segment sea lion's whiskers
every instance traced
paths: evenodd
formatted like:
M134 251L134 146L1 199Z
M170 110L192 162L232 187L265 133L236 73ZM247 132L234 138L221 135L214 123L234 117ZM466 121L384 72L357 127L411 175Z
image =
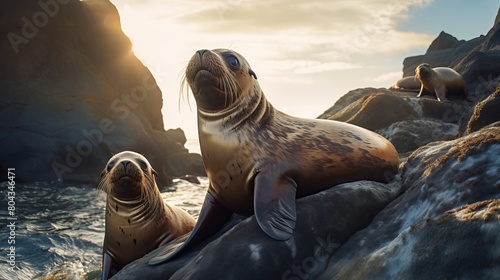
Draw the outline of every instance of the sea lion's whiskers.
M178 105L179 110L180 112L181 98L183 101L187 100L188 105L190 109L191 110L192 110L190 102L189 94L190 88L187 80L186 71L183 72L181 80L181 85L179 90Z
M105 175L100 181L97 186L97 190L100 192L103 192L107 194L111 189L108 178L110 176Z

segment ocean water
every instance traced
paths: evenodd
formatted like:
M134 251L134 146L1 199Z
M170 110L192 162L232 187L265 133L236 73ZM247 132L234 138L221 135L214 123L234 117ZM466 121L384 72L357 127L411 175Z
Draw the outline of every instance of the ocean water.
M0 279L100 279L102 254L102 244L104 237L104 229L105 195L97 191L95 185L69 185L58 182L44 182L24 184L17 183L14 190L15 198L9 199L9 182L0 182ZM182 180L174 180L172 185L161 190L162 196L167 203L181 207L197 219L208 185L208 179L204 177L199 177L200 184L195 184ZM14 202L15 209L14 213L9 213L9 200ZM10 260L15 257L15 268L12 269ZM191 139L188 145L196 145ZM191 151L198 152L195 146ZM11 250L13 245L15 250Z

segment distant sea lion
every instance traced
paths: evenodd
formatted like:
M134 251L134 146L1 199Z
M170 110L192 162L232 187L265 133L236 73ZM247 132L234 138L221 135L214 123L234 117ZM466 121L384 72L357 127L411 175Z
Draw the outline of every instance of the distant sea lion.
M342 122L292 117L277 110L268 102L257 81L257 76L243 56L230 49L198 50L191 59L186 70L186 80L192 91L197 104L198 127L201 150L210 185L195 228L186 242L174 252L163 251L150 260L150 264L158 264L168 260L190 246L212 235L224 225L233 213L249 216L255 213L258 224L267 235L276 240L287 240L292 236L296 220L296 199L315 193L341 183L359 180L372 180L386 182L397 172L399 162L398 153L390 142L381 136L363 128Z
M462 96L466 98L468 94L468 89L465 81L461 75L451 68L443 67L432 68L430 64L426 63L419 64L415 70L416 76L420 81L422 85L419 93L417 97L421 97L425 94L435 95L438 100L442 102L449 102L447 97L450 95Z
M419 90L421 87L420 79L419 81L415 76L407 76L395 82L389 89L404 90Z
M154 179L157 174L145 157L134 152L126 151L113 156L108 162L102 173L98 188L107 193L107 199L105 221L105 234L103 252L102 279L106 279L129 263L143 256L154 249L192 230L196 221L187 213L180 208L166 205L163 200Z

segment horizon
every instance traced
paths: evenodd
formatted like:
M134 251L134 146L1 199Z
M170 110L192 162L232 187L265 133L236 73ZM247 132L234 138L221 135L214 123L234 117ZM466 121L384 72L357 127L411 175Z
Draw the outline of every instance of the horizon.
M258 76L261 87L274 107L284 112L298 117L315 118L329 108L342 96L350 90L368 87L388 87L402 76L403 58L424 54L433 40L443 31L461 40L469 40L486 34L493 25L500 5L492 0L478 2L442 0L414 0L403 3L387 0L363 3L351 1L318 1L305 3L279 0L263 1L228 0L220 1L164 1L152 0L141 2L129 0L110 0L119 10L123 32L132 40L134 53L153 74L163 94L162 113L166 129L181 127L188 139L198 139L195 100L189 95L189 101L180 101L181 76L190 58L199 49L230 48L240 53L247 59ZM467 16L475 20L462 20Z

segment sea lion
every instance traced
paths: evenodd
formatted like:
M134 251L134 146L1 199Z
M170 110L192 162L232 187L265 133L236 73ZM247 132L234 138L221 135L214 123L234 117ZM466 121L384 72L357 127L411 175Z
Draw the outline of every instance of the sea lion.
M378 134L357 126L341 122L293 117L276 110L266 99L257 80L257 76L243 56L230 49L198 50L187 64L185 81L191 89L197 104L199 138L202 156L210 183L196 226L187 241L174 252L162 251L149 261L152 265L165 262L192 245L212 235L226 223L233 213L249 216L255 213L258 224L265 234L276 240L287 240L292 236L296 219L295 199L315 193L341 183L359 180L372 180L386 182L397 172L399 162L398 153L390 142Z
M101 179L97 188L107 193L107 198L105 220L105 235L103 249L102 279L107 279L126 265L136 259L140 258L149 252L190 231L194 228L195 220L186 212L178 207L170 206L164 203L155 181L157 174L145 157L135 152L127 151L115 155L109 160L101 175Z
M425 94L435 95L437 99L442 102L449 102L447 97L450 95L462 96L466 98L468 94L468 89L465 81L461 75L451 68L443 67L432 68L430 64L426 63L422 63L415 68L415 75L420 81L422 85L421 86L420 91L417 97L421 97Z
M415 76L409 76L402 78L395 82L389 89L402 90L419 90L421 87L420 79L419 81Z

